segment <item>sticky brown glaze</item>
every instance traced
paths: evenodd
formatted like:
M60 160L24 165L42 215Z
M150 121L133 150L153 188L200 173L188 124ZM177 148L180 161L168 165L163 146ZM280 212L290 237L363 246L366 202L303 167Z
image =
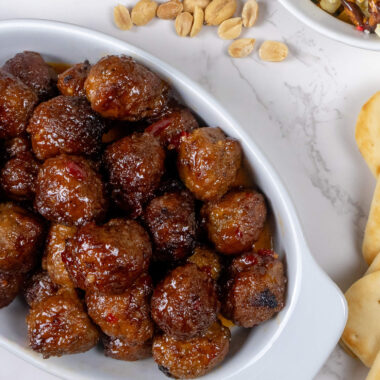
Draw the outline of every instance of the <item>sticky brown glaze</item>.
M264 227L267 211L264 198L262 194L251 190L236 190L228 193L219 200L207 203L202 208L201 215L210 240L218 251L225 254L234 254L249 250L258 238Z
M7 139L18 136L25 132L28 121L32 114L33 110L36 105L38 100L37 95L17 78L2 70L0 70L0 138Z
M28 331L29 344L32 349L42 354L44 358L48 358L52 356L59 356L84 352L92 348L97 344L99 337L98 331L84 311L80 300L76 297L74 292L61 292L61 293L47 298L31 309L26 319L27 323Z
M91 223L79 228L75 236L66 243L66 249L62 254L63 261L75 286L87 291L97 291L110 294L122 294L148 267L152 252L149 237L146 231L136 221L121 219L113 219L101 227Z
M219 198L224 195L235 180L237 173L241 163L241 148L239 142L231 138L226 137L220 128L199 128L190 133L188 136L183 136L180 141L177 164L180 177L186 186L194 195L199 200L206 201Z
M85 81L91 68L90 62L86 60L82 63L79 63L74 65L58 75L58 81L57 86L59 90L62 95L71 96L79 96L84 97L86 96L84 86Z
M210 276L203 272L193 263L189 263L175 269L162 281L156 287L153 294L151 304L151 310L152 316L157 325L167 334L171 335L180 339L187 339L202 334L216 319L219 306L217 298L215 283Z
M65 249L66 241L74 236L77 229L73 226L67 226L60 224L52 224L47 237L44 255L46 262L46 268L52 280L57 284L67 287L73 287L73 284L69 276L61 256Z
M109 146L106 150L104 156L105 165L109 176L109 180L112 190L112 197L115 203L134 217L141 215L143 208L143 204L147 202L153 195L154 190L158 187L161 178L164 172L164 167L165 153L163 149L156 138L149 134L134 133L133 135L125 137Z
M40 104L34 111L29 123L27 130L31 136L31 140L34 153L38 159L44 160L62 153L83 155L95 157L99 153L101 146L101 140L105 127L103 121L92 110L86 99L80 97L66 96L62 95Z
M31 152L27 152L25 153L21 153L6 162L0 173L0 180L1 186L4 192L10 199L19 200L31 200L34 198L35 190L35 184L40 165Z
M93 109L106 118L134 121L140 120L147 117L153 117L161 113L167 102L169 86L154 73L144 66L138 63L129 57L121 55L122 56L107 56L98 61L91 69L85 82L85 89L87 97L90 102Z
M222 269L222 265L221 260L218 254L213 250L207 247L201 246L195 247L193 254L186 261L196 264L199 269L204 272L211 276L215 281L219 279Z
M8 160L17 156L17 155L31 151L31 145L30 140L28 136L23 135L23 136L14 137L14 138L4 141L4 154L5 160Z
M155 198L149 203L144 212L144 220L152 237L154 245L154 258L165 261L179 260L189 255L193 247L196 233L196 222L193 195L187 190L171 192Z
M44 228L43 224L39 218L20 207L12 203L2 203L0 206L0 271L5 272L20 272L24 273L30 271L34 266L38 258L40 247L44 237Z
M144 343L153 336L153 322L150 316L150 297L153 289L152 280L148 274L142 274L124 293L116 295L109 295L97 292L86 292L86 302L88 313L91 318L102 330L107 336L120 337L130 344L139 345Z
M160 370L168 376L176 378L185 379L196 378L204 375L220 364L228 353L231 336L229 329L217 321L207 330L201 336L192 338L188 340L179 340L174 337L165 334L156 336L153 342L153 356Z
M123 338L103 336L102 340L104 347L104 352L105 356L110 357L114 359L128 361L135 361L144 359L150 357L152 354L152 340L139 344L132 344Z
M369 0L368 3L368 10L369 14L368 23L368 29L371 31L375 31L376 28L379 23L380 25L380 0Z
M227 280L224 287L224 297L222 305L222 314L227 318L231 320L237 325L248 328L252 327L270 319L284 307L286 286L286 278L284 272L284 268L282 263L273 252L269 251L261 254L264 258L255 253L249 253L237 258L232 261L230 272L230 276Z
M80 156L71 156L64 154L48 159L44 162L39 171L36 182L36 186L35 207L41 215L52 222L69 225L80 225L93 220L101 220L105 213L107 206L103 184L100 176L93 168L92 162Z
M39 53L29 51L25 51L17 54L12 58L10 59L3 65L3 70L13 75L18 78L27 86L35 92L40 101L43 101L56 95L57 89L56 90L57 75L53 68L48 65L43 59Z
M14 273L9 274L9 273L0 272L0 309L9 305L16 297L22 288L24 277L22 274Z

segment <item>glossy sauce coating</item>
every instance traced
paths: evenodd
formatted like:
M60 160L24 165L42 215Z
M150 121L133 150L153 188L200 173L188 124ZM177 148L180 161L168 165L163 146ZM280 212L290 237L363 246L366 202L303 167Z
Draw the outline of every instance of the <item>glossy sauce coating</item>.
M209 248L201 246L199 246L194 249L193 253L186 261L196 264L199 269L204 272L211 276L216 282L221 274L222 268L222 264L219 255L213 250Z
M24 277L22 274L13 273L9 274L9 273L0 272L0 309L9 305L15 298L22 288Z
M20 154L25 153L31 151L31 145L30 141L29 136L23 135L21 136L15 137L4 141L4 152L5 160L8 160L17 156Z
M58 75L58 81L57 86L59 90L62 95L71 96L79 96L86 97L84 86L85 81L91 68L90 64L87 60L82 63L79 63L74 65Z
M104 347L104 352L105 356L115 359L119 360L130 361L135 361L144 359L150 357L152 354L152 340L139 344L132 344L123 338L103 336L102 340Z

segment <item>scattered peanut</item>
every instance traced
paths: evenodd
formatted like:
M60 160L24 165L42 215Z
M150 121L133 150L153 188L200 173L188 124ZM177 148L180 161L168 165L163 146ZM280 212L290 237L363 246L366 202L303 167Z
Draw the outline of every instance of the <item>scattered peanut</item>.
M252 27L255 23L257 19L258 15L259 8L258 4L256 0L249 0L244 4L242 12L243 27Z
M139 0L133 8L131 13L131 17L132 21L135 25L141 26L145 25L155 17L158 5L155 1L151 0Z
M239 17L234 17L236 18L231 18L222 22L219 26L218 29L218 33L219 37L226 40L230 40L238 38L240 36L242 29L242 19Z
M190 37L193 37L197 35L200 31L203 25L204 19L204 13L203 9L198 6L196 6L194 10L194 14L193 15L194 19L192 27L190 33Z
M157 13L157 17L161 19L167 19L165 20L174 19L182 12L183 8L183 4L180 1L176 0L170 0L170 1L163 3L158 6Z
M288 47L284 43L276 41L265 41L261 46L259 50L259 55L262 60L267 61L274 62L278 62L282 61L287 57L288 53Z
M189 13L194 13L195 11L196 6L200 7L202 10L206 8L210 2L210 0L183 0L184 11L191 12Z
M114 15L114 21L117 27L122 30L130 30L132 27L132 23L129 11L125 6L119 4L119 5L115 6L113 11Z
M232 17L236 11L237 5L236 0L212 0L206 8L205 11L205 22L209 25L220 25L224 21Z
M176 31L179 36L183 37L187 36L190 32L192 27L193 21L193 16L188 12L181 12L176 18L175 23L175 27Z
M255 39L249 38L241 38L231 43L231 44L228 49L228 52L231 57L236 58L242 58L248 56L253 50L255 42Z

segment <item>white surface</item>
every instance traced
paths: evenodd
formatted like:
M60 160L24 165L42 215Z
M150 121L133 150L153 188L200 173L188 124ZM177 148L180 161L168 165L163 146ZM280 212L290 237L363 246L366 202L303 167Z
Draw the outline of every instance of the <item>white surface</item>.
M374 187L374 180L357 151L353 138L355 121L360 108L367 98L380 88L378 72L380 54L348 47L321 36L306 27L282 8L275 0L261 2L260 15L257 25L243 35L256 37L258 44L265 39L279 39L289 43L291 57L281 64L260 63L256 52L245 60L232 60L225 54L229 42L218 40L214 28L205 28L196 39L181 39L175 35L172 23L156 20L146 27L136 28L129 32L118 31L112 24L112 6L117 2L111 1L68 0L42 1L19 0L12 2L0 0L0 18L29 17L47 18L75 23L106 32L139 46L176 67L214 94L264 150L280 173L294 199L310 246L315 258L343 289L363 273L365 267L359 251L369 205ZM338 348L315 379L322 380L348 379L357 380L365 378L366 369ZM17 379L30 374L29 365L10 355L0 355L0 368L12 368L12 378ZM41 372L40 380L53 379ZM9 378L1 369L0 378ZM311 351L315 342L310 342Z

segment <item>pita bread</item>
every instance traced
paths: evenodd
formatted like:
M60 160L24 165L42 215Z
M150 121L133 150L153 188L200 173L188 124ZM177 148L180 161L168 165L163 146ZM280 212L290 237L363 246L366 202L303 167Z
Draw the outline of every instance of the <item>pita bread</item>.
M366 378L366 380L380 380L380 351L377 355L374 363Z

